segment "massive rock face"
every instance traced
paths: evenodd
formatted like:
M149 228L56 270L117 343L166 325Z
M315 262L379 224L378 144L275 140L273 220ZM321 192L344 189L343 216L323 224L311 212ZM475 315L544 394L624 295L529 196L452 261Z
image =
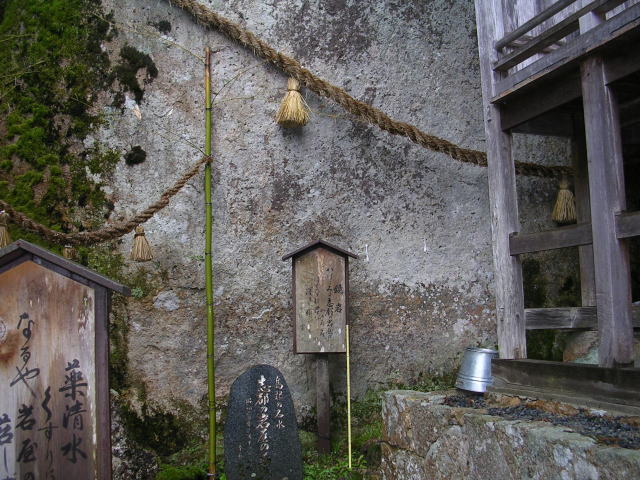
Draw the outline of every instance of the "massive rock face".
M153 201L199 158L204 139L202 50L208 45L213 49L214 117L214 268L218 396L223 400L232 381L251 364L267 363L280 369L288 380L299 416L308 414L314 402L314 359L292 353L290 265L279 260L282 255L319 237L361 255L351 266L352 382L355 396L392 381L406 383L425 375L454 369L466 345L495 345L492 259L486 169L462 164L353 119L330 102L302 90L313 112L311 122L302 130L282 130L272 119L286 90L286 76L233 42L195 23L187 13L157 0L104 0L105 11L112 10L119 35L105 47L116 56L126 44L149 56L158 70L155 79L140 69L138 83L145 88L140 103L127 91L123 109L105 106L105 124L94 136L124 154L139 146L147 154L141 163L120 163L105 187L116 207L109 220L128 217ZM295 56L304 66L358 98L420 128L468 148L485 149L473 4L465 0L364 2L354 0L326 2L217 0L203 3L254 32L277 49ZM155 262L145 267L155 280L126 303L129 375L145 384L146 400L169 406L175 398L197 405L206 394L206 361L203 249L203 189L201 175L187 185L166 208L144 225L155 254ZM528 230L548 228L555 182L541 179L520 178L522 220ZM557 163L568 157L566 143L519 138L514 153L521 160ZM344 391L344 356L332 358L333 390ZM127 235L118 248L126 255L133 239Z

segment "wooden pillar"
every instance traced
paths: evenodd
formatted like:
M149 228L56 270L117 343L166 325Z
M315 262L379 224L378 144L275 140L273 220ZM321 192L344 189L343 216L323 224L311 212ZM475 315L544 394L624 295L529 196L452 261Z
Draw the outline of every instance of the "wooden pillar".
M581 65L581 73L589 178L594 259L599 338L599 364L604 367L627 366L633 364L633 331L631 319L631 297L629 257L626 244L616 238L615 215L626 208L621 140L617 103L612 91L606 84L604 62L600 56L587 58Z
M493 45L495 40L504 35L504 18L501 0L476 0L476 13L482 84L483 105L487 143L489 194L491 214L492 238L496 286L496 305L498 344L501 358L526 358L526 336L521 262L518 256L510 256L509 235L519 231L515 169L511 154L511 135L502 130L499 107L489 103L494 94L494 85L498 77L491 67L491 63L498 58Z
M591 213L588 170L583 118L579 118L574 120L572 144L572 164L574 172L574 185L576 205L576 215L578 223L591 223ZM579 246L580 286L581 284L581 306L596 306L595 287L595 279L593 253L593 249L592 245Z
M328 354L316 354L316 389L317 399L316 403L318 432L317 437L318 452L322 454L329 454L331 449L330 440L330 408L331 404L329 372L329 358Z

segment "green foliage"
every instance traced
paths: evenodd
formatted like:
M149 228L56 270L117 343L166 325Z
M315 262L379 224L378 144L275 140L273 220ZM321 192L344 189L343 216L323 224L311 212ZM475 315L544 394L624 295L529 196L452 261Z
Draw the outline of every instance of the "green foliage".
M347 458L343 455L332 454L318 457L312 462L305 463L304 468L304 480L358 480L363 479L366 471L366 463L361 455L354 455L352 463L352 469L349 471Z
M201 465L174 466L162 464L158 473L156 476L156 480L205 480L207 477L207 464L205 463Z
M0 128L7 131L0 138L0 197L38 222L60 231L72 231L90 228L104 218L106 201L99 185L87 176L87 165L92 173L108 173L119 159L115 152L79 148L88 133L100 120L90 109L100 89L107 88L110 64L107 53L102 51L101 43L113 35L108 22L92 14L100 8L99 0L3 0L0 22L0 71L4 72L0 80ZM28 233L11 226L12 238L23 238L43 244Z

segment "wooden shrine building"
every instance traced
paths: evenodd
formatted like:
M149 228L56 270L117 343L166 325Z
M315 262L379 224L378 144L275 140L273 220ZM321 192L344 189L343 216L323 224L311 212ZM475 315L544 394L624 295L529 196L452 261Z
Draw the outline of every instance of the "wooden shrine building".
M487 150L494 261L496 278L497 328L501 359L526 359L526 329L598 328L600 368L586 374L600 376L613 369L637 377L638 369L633 369L633 327L640 327L638 307L632 307L628 238L640 235L640 211L627 211L625 175L638 175L640 152L640 1L600 0L475 0L478 32ZM521 133L570 137L573 144L573 181L576 196L577 224L537 233L521 232L518 217L515 170L511 151L512 133ZM579 247L582 306L572 308L525 309L520 254L566 247ZM547 362L510 362L496 361L500 375L510 368L521 369L519 377L543 386L554 368ZM567 370L567 378L577 375L570 365L557 364L556 371Z

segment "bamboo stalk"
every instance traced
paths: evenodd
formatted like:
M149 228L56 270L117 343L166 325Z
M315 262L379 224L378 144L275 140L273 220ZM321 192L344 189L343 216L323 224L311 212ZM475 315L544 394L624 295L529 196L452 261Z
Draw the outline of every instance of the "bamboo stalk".
M212 243L212 178L211 160L205 164L205 174L204 178L205 188L205 281L207 316L207 360L209 416L208 477L216 477L216 417L215 394L215 319L213 305ZM205 155L210 158L211 152L212 109L211 98L211 50L206 46L205 51Z
M349 341L350 343L349 330L349 325L348 322L345 326L346 344L346 368L347 390L347 413L348 421L347 425L348 441L348 467L350 471L352 468L352 450L351 427L351 396L350 373L350 348Z

